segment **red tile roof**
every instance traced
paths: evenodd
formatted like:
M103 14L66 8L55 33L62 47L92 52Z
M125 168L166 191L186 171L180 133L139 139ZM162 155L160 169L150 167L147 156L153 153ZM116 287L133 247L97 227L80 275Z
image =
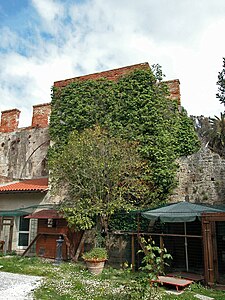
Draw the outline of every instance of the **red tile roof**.
M106 78L109 80L115 81L123 75L129 74L130 72L135 70L136 69L149 69L150 67L148 63L146 62L147 63L142 63L124 67L119 68L111 70L86 75L72 78L54 82L54 86L57 87L64 87L71 83L72 82L79 80L94 80L102 78Z
M9 184L7 184L0 186L0 193L9 192L16 192L21 191L25 192L36 191L46 191L48 188L48 178L40 178L38 179L30 179L22 181Z
M59 219L63 218L62 215L59 214L56 210L50 209L48 210L41 210L32 214L27 216L26 218L35 219Z

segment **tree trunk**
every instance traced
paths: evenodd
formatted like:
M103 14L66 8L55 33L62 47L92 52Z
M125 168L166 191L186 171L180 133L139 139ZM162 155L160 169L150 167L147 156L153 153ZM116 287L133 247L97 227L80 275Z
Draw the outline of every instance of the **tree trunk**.
M78 246L75 254L73 258L72 258L74 262L77 262L83 247L87 233L88 232L84 231L82 237Z

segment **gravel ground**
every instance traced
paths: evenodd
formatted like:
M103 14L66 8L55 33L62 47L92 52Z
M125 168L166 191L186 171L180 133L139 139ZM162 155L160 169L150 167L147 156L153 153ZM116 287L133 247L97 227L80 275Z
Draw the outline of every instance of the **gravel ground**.
M32 291L39 285L41 284L42 277L25 275L10 273L4 272L0 272L0 299L3 300L31 300L33 299L32 295Z

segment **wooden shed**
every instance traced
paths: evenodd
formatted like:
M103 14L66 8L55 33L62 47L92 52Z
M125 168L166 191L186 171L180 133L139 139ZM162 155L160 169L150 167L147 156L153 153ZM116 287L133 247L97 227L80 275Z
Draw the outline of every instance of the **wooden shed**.
M150 220L159 222L163 226L157 230L157 226L153 228L152 232L146 233L149 235L161 246L162 245L166 247L169 253L173 255L172 269L176 270L176 269L189 273L197 273L203 276L205 283L211 286L216 284L225 285L225 210L212 207L185 202L180 202L178 203L170 204L156 209L147 211L142 213L142 216Z
M75 232L71 231L66 220L57 211L52 209L46 210L41 210L30 215L25 218L36 219L38 220L37 233L36 237L34 239L23 254L24 256L35 243L36 245L36 255L41 257L55 259L56 257L56 250L57 240L60 236L64 241L62 245L62 257L65 261L71 258L71 250L76 251L80 242L82 236L82 232Z
M211 213L204 213L202 216L202 236L203 240L204 260L204 267L205 281L210 285L217 283L225 286L225 212L223 213L219 213L215 214Z

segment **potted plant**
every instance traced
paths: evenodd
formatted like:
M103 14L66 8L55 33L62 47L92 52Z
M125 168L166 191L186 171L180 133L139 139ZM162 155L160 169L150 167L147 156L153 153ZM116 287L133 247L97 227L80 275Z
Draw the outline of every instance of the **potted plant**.
M83 254L82 257L85 261L88 268L88 269L92 274L97 275L101 274L104 267L105 261L107 260L108 256L107 252L105 248L96 247L91 250L90 251Z

